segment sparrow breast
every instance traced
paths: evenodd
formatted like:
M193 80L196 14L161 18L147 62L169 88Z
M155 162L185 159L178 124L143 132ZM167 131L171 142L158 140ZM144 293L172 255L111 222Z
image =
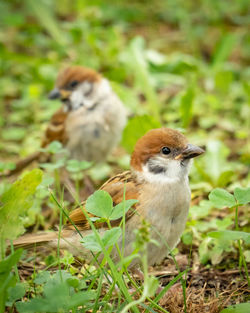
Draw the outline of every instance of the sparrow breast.
M68 140L67 145L66 145L71 154L72 158L81 160L84 159L88 161L103 161L108 155L117 145L120 141L123 129L126 123L126 111L122 103L112 90L107 80L104 78L101 82L95 83L92 91L87 100L82 100L84 104L76 110L70 112L66 121L66 132Z
M169 183L161 184L163 183L156 184L154 180L151 184L148 182L140 185L139 203L137 207L137 214L134 214L126 225L127 228L126 235L125 254L128 255L132 253L133 249L133 243L135 239L134 229L138 228L141 223L142 218L149 222L151 226L151 231L150 236L160 244L158 246L152 243L148 244L148 259L149 265L159 264L177 244L186 224L191 194L187 179L173 181ZM134 260L130 266L132 267L136 265L138 261Z

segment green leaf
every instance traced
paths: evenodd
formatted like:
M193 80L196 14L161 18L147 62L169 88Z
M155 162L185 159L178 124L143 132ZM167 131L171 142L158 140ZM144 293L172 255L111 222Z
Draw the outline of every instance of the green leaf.
M250 250L245 250L244 253L243 252L246 262L249 263L250 261Z
M118 268L124 266L124 264L127 268L128 267L130 263L131 263L133 259L142 257L138 254L140 253L137 253L133 252L132 254L126 257L124 256L119 262L118 264L117 262L117 266Z
M65 163L64 159L59 159L54 163L44 163L40 164L41 167L48 170L53 171L60 168L64 167Z
M236 203L234 196L225 190L220 188L215 188L209 195L209 199L213 204L216 208L218 208L229 207L229 208L233 207Z
M219 264L222 261L223 257L223 253L225 250L223 246L222 248L219 244L215 244L211 249L211 246L209 250L210 250L209 254L211 259L212 264L215 265Z
M106 231L105 231L103 235L101 235L101 239L103 243L103 245L107 248L114 245L118 240L121 235L122 232L120 227L115 227L111 229ZM94 252L98 252L102 251L102 248L97 239L95 235L96 234L92 234L85 236L81 241L81 242L85 248L90 250Z
M36 280L36 284L45 283L43 289L43 293L42 297L37 297L28 302L17 302L16 305L18 312L22 313L26 313L33 312L31 313L58 312L68 312L72 310L80 305L89 305L90 301L94 299L96 294L95 292L85 290L81 292L76 293L74 289L79 287L80 281L69 273L65 271L58 271L54 274L50 275L47 271L45 276L43 273L39 274L40 278Z
M113 227L112 229L105 231L104 236L102 238L103 243L106 248L107 248L114 245L117 242L120 237L122 233L121 228L119 227Z
M27 0L23 3L28 7L26 8L32 12L36 17L40 23L44 28L58 44L64 46L66 42L65 39L65 33L61 31L59 24L57 24L57 20L56 19L54 15L53 17L53 12L52 8L48 5L47 1L40 1L36 3L31 0Z
M130 153L133 151L135 144L139 138L140 138L148 131L153 128L159 128L162 126L161 125L156 119L151 116L147 115L141 115L143 116L138 116L134 117L128 121L127 125L124 130L123 135L122 142L122 146Z
M74 262L74 258L72 254L66 250L64 252L64 257L60 258L60 263L65 264L63 265L68 266L70 265Z
M239 240L241 239L245 241L246 241L247 244L250 243L250 234L246 232L239 231L235 231L225 230L223 231L219 231L209 232L208 235L210 237L225 241L235 240Z
M4 251L5 239L14 239L24 231L23 223L21 217L21 215L25 214L30 207L32 206L33 202L33 196L36 190L37 186L41 183L43 174L41 170L35 169L30 172L26 174L23 178L18 180L2 195L0 211L0 251Z
M16 265L20 258L22 254L23 249L18 249L18 250L0 262L0 312L4 312L4 309L5 305L8 295L8 288L13 287L16 285L16 278L11 271L12 271L13 266Z
M43 284L47 282L50 278L51 277L50 272L46 271L43 271L39 272L37 276L34 280L35 283L38 284Z
M192 117L192 111L194 96L195 96L194 89L191 87L189 87L182 95L180 101L180 114L182 122L182 127L185 128L190 124Z
M213 207L211 202L207 200L201 200L198 205L192 206L190 208L189 213L190 217L194 220L197 220L204 217L208 216Z
M220 231L223 230L225 230L234 223L231 217L226 217L222 219L214 219L214 221L216 225L216 229Z
M16 164L14 163L6 163L0 162L0 172L2 172L6 170L12 170L16 168Z
M250 311L250 303L239 303L241 304L237 304L227 307L227 308L222 310L220 313L249 313Z
M143 108L140 104L139 99L136 95L136 91L132 89L131 88L116 82L111 82L112 88L122 101L128 109L137 115L146 113L145 108Z
M135 88L139 89L145 96L147 108L149 113L153 116L157 118L159 117L159 102L156 91L152 83L152 76L149 70L148 61L146 57L145 48L145 38L136 36L132 39L127 48L123 52L121 56L122 61L126 63L127 68L130 69L131 73L134 77L135 81Z
M232 176L233 178L234 172L230 170L229 170L227 171L222 172L218 178L218 179L217 183L218 187L222 187L227 185L231 180Z
M2 138L7 141L8 140L19 141L23 139L27 134L27 130L25 128L17 127L13 127L2 131Z
M222 184L228 183L231 179L229 170L232 171L232 166L228 163L227 159L230 152L226 145L220 141L216 140L209 140L206 144L206 152L203 158L195 162L195 166L203 180L210 183L213 187L225 187ZM229 173L222 174L227 171Z
M228 92L228 91L232 84L234 77L233 72L231 71L225 70L221 70L223 71L217 71L216 75L215 76L215 84L217 88L221 90L221 91L225 93Z
M45 147L47 148L41 148L40 150L44 152L47 152L52 154L61 153L65 152L65 149L63 149L63 146L61 142L57 141L55 141L51 142L48 146Z
M24 296L26 291L25 289L25 285L23 283L19 283L14 286L15 287L10 287L8 290L9 297L8 298L8 302L10 302L10 306L11 305L16 301Z
M218 67L226 61L236 44L236 38L235 34L227 33L229 34L223 35L221 39L217 45L216 50L213 56L213 67Z
M7 272L11 272L10 271L14 265L18 262L22 254L23 249L19 249L14 252L14 253L7 257L3 260L0 263L0 275L1 275ZM1 281L0 279L0 284L3 283L2 279Z
M208 261L210 257L209 251L210 253L209 246L209 242L212 240L209 238L205 238L201 243L199 246L199 250L198 248L200 261L202 264L206 264Z
M125 210L125 214L134 204L138 202L138 200L130 199L131 200L126 200L120 203L114 207L112 212L110 216L109 217L110 220L115 220L121 218L123 215Z
M103 180L107 178L110 174L111 170L111 168L108 164L104 163L102 164L97 164L88 171L89 174L92 180L93 179L94 181L99 180Z
M153 276L150 276L147 281L148 287L148 292L147 296L150 297L154 296L159 285L159 282L157 278Z
M80 241L85 248L89 250L94 252L98 252L102 251L102 248L99 243L95 235L96 234L89 234L91 235L87 235L83 238Z
M43 298L35 298L28 302L17 302L16 305L18 312L23 313L33 313L56 312L68 312L76 308L81 305L83 306L89 303L89 301L94 300L96 293L92 291L85 291L74 293L70 292L70 288L71 288L68 284L64 282L65 283L57 283L44 288L44 294Z
M75 288L79 287L80 283L80 281L75 277L71 277L73 278L68 278L67 280L67 284L72 287Z
M190 232L187 232L183 233L182 238L181 236L182 242L186 245L191 245L193 241L193 233L189 231Z
M69 172L73 172L73 173L77 172L82 171L89 168L92 164L91 162L84 161L80 161L72 159L70 160L68 160L67 163L66 168Z
M86 206L86 210L90 213L102 218L109 218L112 212L113 206L113 202L111 196L107 192L102 190L98 190L92 195L87 199Z
M241 188L237 187L234 192L234 195L239 204L240 204L244 205L250 202L250 187L246 188Z

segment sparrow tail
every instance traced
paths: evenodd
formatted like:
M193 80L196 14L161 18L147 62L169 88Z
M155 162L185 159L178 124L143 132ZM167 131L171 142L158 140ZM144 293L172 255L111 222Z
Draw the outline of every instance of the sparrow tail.
M57 247L58 242L59 238L59 232L57 231L55 232L43 232L35 234L30 234L24 235L13 241L13 245L17 248L23 247L24 248L30 248L34 246L48 245L49 246L53 247ZM71 239L75 237L75 231L71 230L62 230L60 233L60 247L63 248L67 248Z
M58 233L56 232L51 232L45 233L47 232L40 232L42 233L24 235L17 239L13 241L13 245L17 248L21 247L26 248L28 248L37 245L42 245L51 241L56 240L57 240L58 236Z

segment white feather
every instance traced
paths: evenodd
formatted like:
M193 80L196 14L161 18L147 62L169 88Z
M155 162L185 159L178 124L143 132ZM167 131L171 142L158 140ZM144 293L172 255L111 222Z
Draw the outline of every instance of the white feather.
M192 160L186 160L184 165L182 165L180 160L174 160L165 158L160 156L155 156L157 157L151 158L150 162L156 166L160 166L166 170L159 173L155 173L151 171L150 172L149 163L148 161L142 168L143 169L142 173L140 173L147 182L152 183L157 183L164 184L173 183L179 181L179 180L188 179L189 170L191 166L192 162Z

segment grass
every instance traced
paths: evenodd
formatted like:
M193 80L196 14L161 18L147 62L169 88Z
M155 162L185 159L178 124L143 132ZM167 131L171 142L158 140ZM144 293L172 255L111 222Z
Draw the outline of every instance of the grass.
M51 312L68 311L72 308L72 312L115 312L124 310L134 301L138 301L132 311L151 312L220 312L226 306L247 301L247 267L250 260L249 247L246 239L223 240L209 236L212 230L221 233L232 230L249 233L248 201L236 212L229 204L219 208L208 199L208 194L217 187L222 188L233 194L237 187L246 188L250 186L250 154L249 129L250 125L249 42L249 1L242 0L229 4L227 0L211 1L157 0L153 3L137 1L130 3L114 1L42 1L38 2L13 0L1 2L0 61L0 96L2 104L0 108L0 171L10 168L16 160L37 150L49 119L60 106L59 102L50 102L46 96L52 88L59 69L67 64L78 64L91 67L99 71L111 81L113 87L129 111L131 118L122 138L122 146L108 162L99 166L66 159L57 160L56 154L62 152L57 144L49 148L53 160L52 164L43 164L43 180L39 181L38 173L32 178L33 184L25 196L21 190L18 196L18 203L8 203L9 210L21 214L22 219L15 215L8 225L5 219L0 228L1 246L0 280L6 283L0 286L0 310L10 312L21 311L16 302L45 301L50 306L54 296L72 294L71 308L60 298L63 308L51 307ZM35 257L33 251L24 251L22 259L18 253L11 253L8 267L4 261L5 239L14 239L26 229L30 231L50 229L59 224L61 228L70 210L82 199L89 195L86 187L80 182L87 174L96 189L110 176L128 168L129 159L134 143L146 130L160 125L182 130L192 143L206 147L206 155L195 162L190 177L192 198L188 222L180 243L172 253L177 263L168 259L152 270L157 273L176 272L176 263L178 274L166 274L157 278L164 288L162 294L150 298L144 290L154 290L154 280L141 282L136 276L118 268L102 245L101 237L93 230L107 260L97 267L94 259L88 267L85 261L63 252L45 251L37 246ZM0 181L1 211L0 222L4 217L3 196L16 190L12 178ZM185 279L184 298L181 292L167 299L162 295L176 281L184 275ZM61 169L66 168L78 192L74 196L60 184ZM132 297L126 290L133 286L138 291ZM84 305L78 300L85 294ZM182 263L181 257L190 261Z

